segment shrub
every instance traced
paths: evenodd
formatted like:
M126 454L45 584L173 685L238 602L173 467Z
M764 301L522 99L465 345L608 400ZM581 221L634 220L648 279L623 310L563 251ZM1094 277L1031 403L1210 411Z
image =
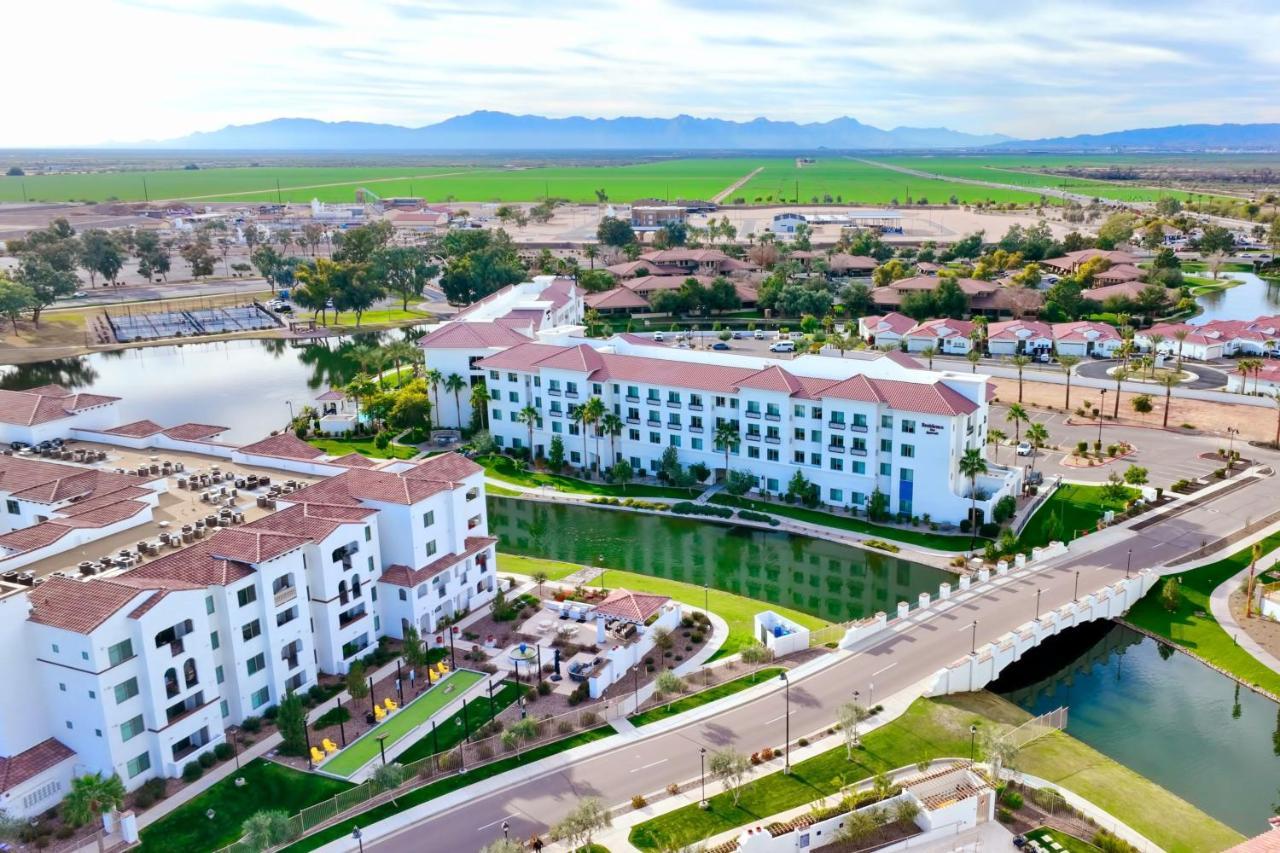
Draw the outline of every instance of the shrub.
M584 711L579 716L579 723L582 727L587 728L593 727L598 725L603 721L598 713L591 711Z
M190 761L184 767L182 773L182 777L184 781L189 783L197 780L203 775L203 769L198 761Z
M985 538L995 538L999 533L1000 528L998 524L994 522L986 522L981 525L979 529L979 535Z
M279 712L278 707L274 705L266 708L262 715L263 719L270 721L274 721L277 717Z
M668 794L672 796L676 795L680 791L680 787L678 783L671 783L666 786L666 790Z
M862 545L892 553L898 553L901 549L897 545L877 539L868 539L863 541Z
M1001 798L1003 803L1010 809L1015 811L1021 809L1024 804L1024 799L1022 794L1017 791L1010 789L1006 789Z
M543 696L549 695L551 691L551 686L546 680L538 682L537 691L538 695Z
M201 767L207 769L213 766L217 760L211 751L202 753L198 758L198 761Z
M797 743L800 747L804 747L809 745L810 741L805 737L802 737L798 739Z
M249 716L243 720L240 727L244 732L255 733L259 731L261 727L261 719L255 716Z
M997 819L1002 823L1012 823L1014 819L1013 813L1007 808L1002 806L997 809Z
M1130 853L1137 848L1104 829L1099 829L1092 838L1092 843L1104 853Z
M321 729L345 723L351 719L350 712L346 706L341 707L334 707L316 718L313 726L317 729Z
M1040 788L1034 790L1031 795L1034 802L1042 808L1052 813L1055 813L1062 810L1067 804L1064 796L1056 790L1049 788Z
M767 747L760 751L760 757L762 761L771 761L775 756L775 752L771 747Z
M215 746L213 752L218 761L225 761L233 757L234 753L233 747L228 743L224 741Z
M634 810L644 808L647 804L647 802L643 795L636 794L631 799L631 804Z
M1177 610L1181 600L1181 595L1178 582L1175 578L1168 578L1164 580L1161 590L1160 598L1162 606L1171 613Z
M734 514L734 509L709 504L701 505L686 501L681 501L670 506L671 511L678 514L712 516L727 519L732 518Z
M700 632L694 632L690 638L693 643L696 644L702 643L704 639L704 635Z
M742 509L737 512L738 519L759 523L765 523L776 527L780 522L777 518L763 513L757 512L750 510Z
M1003 522L1013 517L1016 512L1017 506L1017 502L1015 497L1011 495L1007 495L998 500L993 510L993 519L997 522Z

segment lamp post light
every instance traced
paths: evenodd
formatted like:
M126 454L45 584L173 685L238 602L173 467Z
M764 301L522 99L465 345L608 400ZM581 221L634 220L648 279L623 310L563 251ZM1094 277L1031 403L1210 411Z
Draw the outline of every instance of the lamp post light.
M978 624L978 620L974 619L972 623L971 629L971 655L976 655L976 631Z
M351 836L352 839L357 841L359 853L363 853L363 848L362 833L359 827L357 825L353 830Z
M874 683L869 681L869 698L868 702L869 706L874 706Z
M456 669L456 655L455 636L458 630L456 626L451 626L449 629L450 653L450 670Z
M786 705L785 724L785 739L784 750L785 754L784 765L784 775L790 775L790 762L789 758L790 748L790 743L789 726L790 722L789 703L789 681L786 671L780 673L780 679L784 684L784 689Z
M971 747L970 754L971 762L975 761L975 756L976 734L978 729L976 724L971 724L970 728L971 740Z
M1078 600L1078 588L1080 573L1079 569L1075 573L1073 596L1073 600Z
M1040 614L1041 599L1042 589L1037 587L1036 596L1036 606L1035 619L1038 621Z
M1102 389L1101 391L1102 401L1099 409L1098 424L1098 441L1101 445L1102 437L1102 428L1105 409L1105 398L1107 393L1107 389Z
M600 571L599 575L600 581L600 588L602 592L605 590L605 574L604 559L603 555L597 555L597 565Z
M860 691L856 689L852 690L853 700L853 704L857 707L860 696ZM854 732L854 743L856 747L859 743L859 737L856 725L855 723Z
M705 783L706 777L705 764L707 749L701 746L700 750L701 772L700 776L701 784L701 798L699 804L700 809L705 809L709 806L705 794Z
M293 406L291 400L286 400L287 405L290 413L290 427L294 423L295 417Z
M378 741L381 759L384 766L387 762L385 754L385 740L388 735L383 734L375 736Z

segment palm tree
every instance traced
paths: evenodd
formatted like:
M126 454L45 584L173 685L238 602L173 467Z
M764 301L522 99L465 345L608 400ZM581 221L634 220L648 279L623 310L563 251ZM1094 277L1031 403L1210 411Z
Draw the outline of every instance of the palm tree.
M987 441L993 446L994 450L993 461L998 462L998 453L1000 444L1007 439L1007 434L998 429L988 429Z
M1252 614L1252 605L1254 594L1254 582L1256 565L1262 554L1262 542L1256 542L1252 547L1248 581L1246 585L1246 619L1251 618Z
M976 368L982 356L981 352L975 348L966 353L966 359L971 363L971 372L976 374Z
M454 394L458 418L458 426L460 430L463 425L460 398L460 393L466 386L466 381L458 373L452 373L445 378L444 382L445 390Z
M81 826L101 816L118 810L123 806L126 795L125 787L117 775L105 776L98 772L73 778L71 788L62 802L63 819L72 826ZM98 848L102 848L101 837Z
M534 457L534 450L533 433L535 425L539 418L537 409L530 405L527 405L516 414L516 421L527 426L528 432L528 446L531 462Z
M1178 344L1176 365L1178 370L1181 371L1183 360L1183 349L1185 342L1192 332L1184 328L1173 332L1173 337Z
M402 339L386 345L383 349L384 356L395 366L397 384L401 386L404 382L400 375L401 365L406 362L412 365L412 376L417 377L421 356L421 352L414 344Z
M1058 355L1058 361L1060 366L1064 373L1066 381L1066 392L1064 406L1064 410L1070 412L1070 397L1072 370L1081 360L1079 357L1071 355Z
M1020 404L1023 400L1023 370L1032 360L1029 356L1023 355L1016 355L1010 358L1010 363L1017 369L1018 389L1018 401Z
M290 840L295 835L288 812L280 809L270 809L254 813L242 824L243 843L252 850L263 851L276 847Z
M1262 358L1251 358L1253 372L1255 377L1255 395L1259 393L1260 371L1266 365Z
M589 269L594 270L594 261L600 254L599 246L593 243L585 245L583 252L589 261Z
M1160 347L1165 341L1164 335L1157 333L1148 335L1151 345L1151 349L1153 360L1155 355L1159 353Z
M729 470L729 455L731 449L736 449L740 444L739 429L733 421L723 420L716 426L714 434L714 443L723 448L725 456L725 476L727 480Z
M438 368L428 368L424 374L424 378L430 387L434 397L435 407L435 412L440 413L439 401L438 397L440 384L445 381L444 375Z
M1114 369L1113 373L1113 377L1116 381L1116 388L1115 403L1113 413L1113 419L1118 419L1118 412L1120 400L1122 383L1129 378L1130 372L1126 367L1122 366Z
M1049 434L1046 427L1041 422L1031 422L1027 428L1028 441L1032 444L1033 450L1038 450L1044 446L1048 442ZM1034 451L1031 458L1031 470L1034 472L1036 456Z
M376 385L367 374L360 372L342 390L356 401L356 414L358 419L362 400L373 394L376 389Z
M934 347L930 346L924 348L919 354L927 359L928 367L929 371L933 369L933 361L936 351Z
M1252 360L1247 358L1242 358L1237 361L1236 370L1241 376L1241 394L1247 394L1247 378L1249 373L1252 369Z
M977 530L976 515L976 502L977 498L976 477L988 472L988 466L980 451L976 448L968 448L964 453L959 461L959 472L970 480L971 492L971 511L970 515L971 537L969 550L972 551Z
M589 469L587 447L587 434L590 421L586 405L582 404L577 406L570 411L569 415L570 419L578 423L582 438L582 456L581 469L585 478L589 473Z
M1030 420L1027 411L1021 403L1014 403L1009 406L1005 420L1014 424L1015 428L1015 444L1020 442L1020 423Z
M584 415L584 442L585 440L585 427L589 425L593 426L595 434L596 464L597 472L601 469L600 463L599 444L601 433L599 425L601 419L607 411L601 398L597 396L591 396L582 408Z
M1166 397L1164 410L1162 427L1167 429L1171 405L1171 395L1172 389L1180 383L1180 374L1166 373L1157 378L1158 383L1164 387L1166 391Z
M610 442L610 454L611 466L616 456L615 439L620 436L624 428L624 424L621 418L615 412L607 412L601 420L600 428L609 436Z
M469 402L474 412L478 410L480 414L480 426L483 430L488 428L488 402L489 398L487 386L482 382L478 382L472 386L469 398ZM461 422L461 414L459 409L460 420Z

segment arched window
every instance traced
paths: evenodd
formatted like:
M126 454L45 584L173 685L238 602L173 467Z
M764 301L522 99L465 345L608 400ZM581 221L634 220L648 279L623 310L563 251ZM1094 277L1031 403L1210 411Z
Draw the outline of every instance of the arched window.
M355 574L352 578L352 598L358 598L361 596L361 582L359 574Z
M339 582L338 589L340 603L344 605L348 603L349 600L347 583L345 579L344 579Z
M164 672L163 680L165 685L166 695L170 697L176 696L180 690L176 669L171 667Z
M183 665L184 680L187 687L194 687L198 681L197 667L193 658L188 658Z

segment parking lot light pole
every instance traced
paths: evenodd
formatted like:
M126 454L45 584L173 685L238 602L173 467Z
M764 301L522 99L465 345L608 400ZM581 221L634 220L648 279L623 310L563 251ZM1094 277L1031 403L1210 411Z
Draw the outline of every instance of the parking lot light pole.
M784 690L786 703L785 726L785 736L784 751L785 755L784 762L784 775L789 775L791 771L789 758L790 748L790 743L789 726L790 722L789 703L789 681L786 671L780 673L780 679L784 684Z
M701 782L701 798L698 806L702 809L708 808L708 802L706 798L705 791L706 774L705 765L707 749L701 746L700 750L701 772L700 778Z
M1126 566L1126 579L1130 578L1131 565L1132 553L1132 549L1129 549L1127 553Z

